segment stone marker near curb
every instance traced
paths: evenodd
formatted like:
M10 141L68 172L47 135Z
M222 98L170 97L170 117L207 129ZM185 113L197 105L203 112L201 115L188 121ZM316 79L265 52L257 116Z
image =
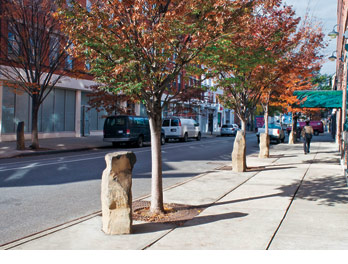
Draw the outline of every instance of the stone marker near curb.
M291 132L289 135L289 139L288 144L295 144L294 139L294 134Z
M246 144L245 139L243 135L244 132L240 130L241 131L238 131L235 139L232 154L232 168L233 172L242 172L246 171Z
M259 137L260 137L260 141L259 146L260 147L259 158L269 158L269 143L270 143L268 135L264 133L261 133Z
M16 149L19 150L24 150L25 148L25 144L24 129L24 125L25 127L24 121L20 121L17 126L16 139Z
M132 230L132 194L131 190L132 182L132 170L136 161L136 157L134 153L129 151L110 153L105 156L106 168L103 172L102 176L101 191L102 217L102 229L105 233L110 235L121 234L130 234Z

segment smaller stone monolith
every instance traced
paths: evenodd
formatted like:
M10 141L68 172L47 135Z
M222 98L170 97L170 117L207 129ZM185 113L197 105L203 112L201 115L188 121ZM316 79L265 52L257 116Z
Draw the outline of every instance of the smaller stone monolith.
M19 150L24 150L25 148L25 144L24 129L24 125L25 125L23 121L22 121L18 123L17 127L16 140L17 144L16 149Z
M243 131L238 131L235 139L232 154L232 168L233 172L245 172L246 170L246 146L245 139L243 135Z
M131 190L132 182L132 170L136 161L136 156L132 151L125 152L120 152L110 153L105 156L106 168L103 172L102 176L101 193L102 215L102 229L105 233L110 235L121 234L130 234L132 230L132 194Z
M259 158L269 158L269 138L266 133L261 133L260 135L260 139L259 148L260 146Z

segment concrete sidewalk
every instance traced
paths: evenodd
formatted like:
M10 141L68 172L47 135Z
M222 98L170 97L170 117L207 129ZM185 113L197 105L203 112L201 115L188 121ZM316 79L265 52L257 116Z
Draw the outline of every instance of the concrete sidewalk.
M148 223L135 221L133 235L107 236L101 230L101 216L97 213L4 246L0 249L120 249L146 249L150 250L169 249L275 249L289 250L312 249L348 249L348 189L339 160L336 143L329 142L329 136L321 136L321 141L311 143L311 154L303 155L302 144L291 145L285 144L272 145L270 159L259 159L256 154L247 157L247 163L250 171L243 173L234 173L225 167L196 177L192 180L165 191L163 200L167 203L173 203L209 206L197 216L180 227L169 224Z

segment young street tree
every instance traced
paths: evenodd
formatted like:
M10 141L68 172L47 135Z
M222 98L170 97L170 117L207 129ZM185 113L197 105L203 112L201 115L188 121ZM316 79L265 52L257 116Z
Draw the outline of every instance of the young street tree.
M202 60L213 69L213 72L219 76L217 87L222 88L223 94L220 99L224 105L235 110L242 123L242 134L245 139L246 121L260 100L263 91L261 87L262 82L267 78L265 69L270 65L276 65L278 56L283 52L281 45L285 35L296 22L291 17L293 13L291 9L282 7L280 1L265 1L260 5L256 6L250 16L248 22L243 26L241 31L234 35L227 35L222 39L203 56ZM244 150L244 161L246 154ZM246 164L243 170L246 171Z
M6 29L1 31L1 37L2 47L0 50L0 72L6 80L5 85L12 87L16 90L22 92L26 92L31 98L32 105L31 144L31 148L35 149L39 149L38 132L38 113L42 103L57 83L62 77L65 60L68 55L67 50L69 46L64 38L61 37L58 32L58 21L52 16L55 9L54 1L48 0L1 0L1 17L6 25Z
M265 128L265 132L268 137L268 127L269 105L276 105L284 106L285 101L287 104L296 102L296 98L292 96L293 90L303 89L307 89L311 83L312 73L319 68L319 64L321 57L319 53L324 44L323 41L323 34L320 28L315 26L307 21L303 21L302 25L298 24L299 19L294 19L293 14L289 13L289 18L285 20L288 24L287 29L282 31L284 33L281 42L271 49L276 59L276 63L267 65L263 69L264 73L264 78L260 84L262 91L262 96L260 102L264 110Z
M64 25L65 32L73 42L76 53L87 57L92 67L92 72L98 82L104 85L103 89L117 92L121 91L125 94L136 97L145 105L149 119L151 132L152 174L151 213L163 213L162 162L160 139L162 120L162 109L179 96L180 92L171 85L181 71L190 69L189 64L194 64L198 54L206 47L219 39L223 34L230 33L236 30L251 6L258 1L244 0L230 1L226 0L121 0L98 0L88 8L74 1L70 1L70 5L64 8L65 3L61 2L63 9L59 13Z

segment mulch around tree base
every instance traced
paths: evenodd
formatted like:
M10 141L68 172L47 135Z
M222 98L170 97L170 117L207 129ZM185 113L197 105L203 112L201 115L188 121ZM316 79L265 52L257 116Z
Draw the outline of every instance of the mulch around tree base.
M178 225L183 225L187 221L192 219L203 211L205 208L203 207L188 205L170 203L168 204L164 204L165 214L158 214L154 215L150 213L150 201L136 201L132 203L133 216L133 220L148 222L163 223L168 223Z

